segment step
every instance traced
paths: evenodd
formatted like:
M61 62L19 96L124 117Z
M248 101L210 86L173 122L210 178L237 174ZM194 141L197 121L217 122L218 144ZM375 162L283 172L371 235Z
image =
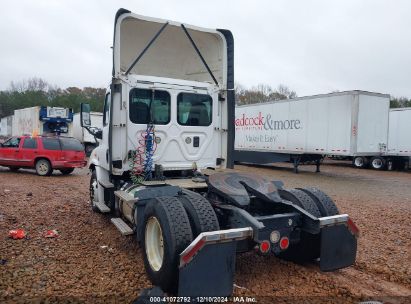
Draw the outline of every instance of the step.
M133 197L132 195L127 192L119 190L114 192L115 196L117 197L125 203L130 204L128 203L133 203L137 202L138 199Z
M99 211L103 213L107 213L111 211L110 208L106 207L108 206L101 202L94 202L95 206L99 209Z
M130 235L134 233L132 229L120 218L111 218L111 221L121 233L124 236Z
M103 186L103 187L107 189L114 188L114 185L109 181L99 181L99 184Z

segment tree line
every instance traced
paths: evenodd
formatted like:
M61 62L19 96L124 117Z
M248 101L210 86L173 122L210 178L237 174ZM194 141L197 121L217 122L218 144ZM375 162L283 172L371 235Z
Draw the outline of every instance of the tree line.
M105 94L106 90L103 88L83 87L85 88L70 87L63 89L53 85L40 78L33 78L18 82L11 82L9 89L0 92L0 118L14 114L14 110L30 107L39 106L45 106L71 108L75 112L80 112L80 103L90 103L92 111L102 112Z
M7 90L0 91L0 118L14 114L14 110L24 108L43 105L44 106L71 108L75 112L80 112L80 103L85 102L90 104L92 111L102 112L106 90L103 88L83 87L85 88L70 87L63 89L49 83L43 79L34 77L27 80L16 82L12 82ZM240 105L296 98L298 96L296 92L285 85L280 85L275 88L267 84L261 84L248 88L241 84L236 83L235 88L235 96L236 104ZM411 107L411 99L404 97L391 97L390 108Z
M411 99L409 99L405 97L393 97L391 96L390 104L390 108L398 108L411 107Z

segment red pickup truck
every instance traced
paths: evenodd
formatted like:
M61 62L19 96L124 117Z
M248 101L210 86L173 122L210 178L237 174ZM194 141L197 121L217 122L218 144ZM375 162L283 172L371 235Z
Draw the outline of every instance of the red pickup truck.
M56 137L38 136L34 137L28 136L19 136L10 138L0 145L0 166L4 166L9 167L12 171L16 171L20 168L34 168L39 176L50 176L55 168L65 175L72 173L74 169L84 167L87 163L85 159L84 146L77 139L69 137Z

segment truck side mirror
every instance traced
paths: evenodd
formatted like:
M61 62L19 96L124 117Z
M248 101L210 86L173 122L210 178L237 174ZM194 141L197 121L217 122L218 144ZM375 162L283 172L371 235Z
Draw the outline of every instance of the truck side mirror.
M81 109L80 113L81 127L89 127L91 126L90 111L90 105L87 103L81 103Z

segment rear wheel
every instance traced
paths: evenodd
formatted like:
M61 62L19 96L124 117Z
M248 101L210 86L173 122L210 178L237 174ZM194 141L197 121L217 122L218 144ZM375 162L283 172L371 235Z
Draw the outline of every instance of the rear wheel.
M283 189L278 190L278 191L281 198L291 202L296 205L302 208L306 211L310 213L312 215L316 217L321 217L321 214L316 204L312 198L307 194L303 191L298 189L291 189L287 190Z
M143 231L142 237L143 257L146 271L153 284L158 286L163 290L169 292L176 292L178 287L178 273L179 255L191 242L193 237L188 216L181 202L176 197L157 197L147 204L144 214Z
M67 175L72 173L74 170L74 168L69 168L65 169L60 169L60 171L63 175Z
M36 162L35 169L36 169L36 173L40 176L50 176L52 172L52 168L50 162L46 159L40 159Z
M321 216L329 216L338 215L339 211L333 200L325 193L319 189L314 187L308 187L304 188L298 188L298 189L303 191L311 197L311 198L316 204L321 214Z
M368 159L365 157L359 156L357 156L353 158L353 166L356 168L365 168L368 164Z
M182 203L189 218L194 238L202 232L212 231L216 231L220 229L218 220L214 210L209 201L201 195L192 191L186 190L184 188L183 193L179 198L180 202Z
M384 169L386 164L386 160L384 158L380 157L376 156L378 157L373 157L371 160L371 167L376 170L382 170Z
M280 253L279 256L284 259L298 263L302 263L314 260L318 258L320 254L320 241L319 234L315 235L311 234L301 230L300 233L300 239L298 243L291 243L288 248L288 249ZM300 207L312 215L316 217L321 217L321 214L316 204L312 198L307 194L303 191L298 189L291 189L289 190L279 190L280 197L285 200L287 200Z

